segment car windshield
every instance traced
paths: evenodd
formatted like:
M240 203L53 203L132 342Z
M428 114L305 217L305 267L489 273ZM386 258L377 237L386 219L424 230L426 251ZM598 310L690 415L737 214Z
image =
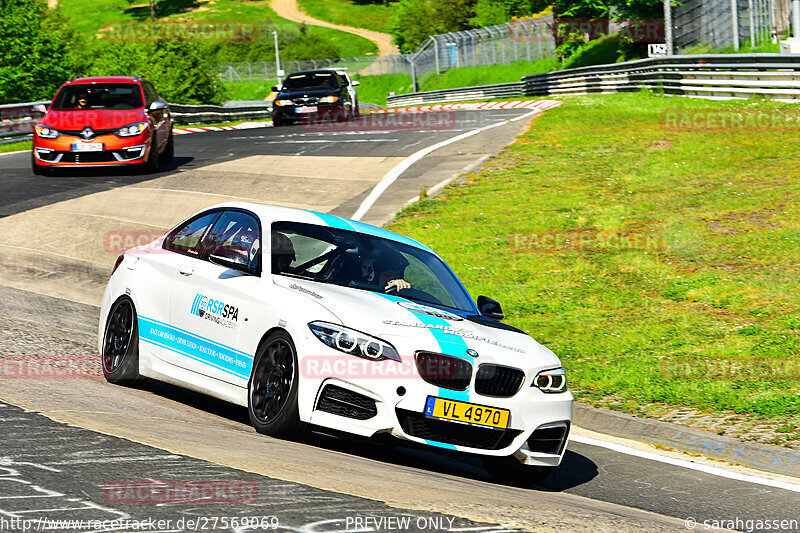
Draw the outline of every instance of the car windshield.
M127 83L96 83L90 84L67 85L61 89L54 100L51 109L59 111L82 110L130 110L143 107L140 85Z
M445 263L434 254L414 246L393 240L341 229L291 222L279 222L272 225L272 273L399 296L412 300L474 314L476 309L467 291Z
M336 78L333 73L325 72L316 72L314 73L306 73L292 74L286 78L283 84L283 91L290 91L315 90L328 89L334 89L338 88L338 84Z

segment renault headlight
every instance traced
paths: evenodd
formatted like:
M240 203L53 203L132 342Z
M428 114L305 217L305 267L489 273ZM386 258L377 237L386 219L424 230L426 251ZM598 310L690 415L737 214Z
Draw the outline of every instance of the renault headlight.
M326 96L319 99L319 103L333 103L338 102L339 98L335 96Z
M557 368L557 369L541 371L536 376L532 385L538 387L543 393L564 393L567 389L566 371L562 368Z
M121 137L130 137L139 135L143 132L148 128L149 124L148 122L139 122L124 126L118 130L117 135Z
M400 362L401 358L393 346L387 342L377 338L343 326L319 321L307 324L311 330L318 339L328 346L344 353L373 360L391 359Z
M35 127L36 134L41 138L51 139L55 139L59 136L59 132L53 128L49 126L42 124L36 124Z

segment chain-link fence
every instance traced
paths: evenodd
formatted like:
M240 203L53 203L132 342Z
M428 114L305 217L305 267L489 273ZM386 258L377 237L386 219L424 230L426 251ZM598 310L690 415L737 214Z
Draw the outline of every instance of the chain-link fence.
M686 0L674 8L673 17L675 48L678 53L686 47L705 45L715 48L732 47L737 50L747 43L753 48L760 47L768 43L775 43L789 27L789 0Z
M495 26L431 36L411 58L415 76L421 76L434 70L438 73L453 68L484 65L506 64L518 61L534 61L555 55L555 45L553 33L553 17L549 15L533 19L526 19Z
M505 64L517 61L533 61L555 55L555 46L553 36L553 16L547 16L534 19L528 19L490 27L432 36L413 54L281 62L281 69L288 73L303 70L327 68L345 68L350 72L365 75L404 74L416 77L435 70L438 74L443 70L468 66ZM224 81L233 82L265 80L277 80L277 65L273 62L241 62L216 65L218 74Z

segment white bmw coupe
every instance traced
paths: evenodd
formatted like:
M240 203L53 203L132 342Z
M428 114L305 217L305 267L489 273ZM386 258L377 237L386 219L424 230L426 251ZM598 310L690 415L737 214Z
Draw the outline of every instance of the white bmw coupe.
M503 481L537 481L559 465L568 440L573 399L558 357L523 332L503 322L500 304L481 295L476 304L448 265L424 244L381 228L327 214L268 205L234 202L214 206L194 215L151 244L132 249L119 257L103 297L99 331L99 346L105 378L112 383L140 386L154 378L246 407L255 430L275 437L296 438L313 426L365 437L392 436L426 446L480 455L490 474Z

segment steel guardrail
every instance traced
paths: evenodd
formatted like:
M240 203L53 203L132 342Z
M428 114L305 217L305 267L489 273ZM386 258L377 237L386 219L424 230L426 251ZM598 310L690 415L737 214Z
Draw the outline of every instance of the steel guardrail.
M526 76L521 81L523 96L558 96L568 94L598 94L620 92L636 92L645 88L667 94L708 98L747 98L758 95L781 100L800 100L800 55L782 54L704 54L642 59L620 63L583 67ZM387 107L394 107L433 103L509 97L510 93L500 94L501 89L513 84L494 85L412 93L387 97Z
M523 95L524 82L513 82L509 83L478 86L422 92L391 96L387 97L387 107L401 107L414 106L431 103L471 100L482 100L498 98L511 98Z
M266 102L262 105L229 107L209 105L198 105L168 104L171 113L176 123L184 124L220 122L265 118L271 117L272 106L270 102ZM50 101L0 105L0 144L11 142L17 142L30 139L34 126L44 115L44 110L50 105Z

